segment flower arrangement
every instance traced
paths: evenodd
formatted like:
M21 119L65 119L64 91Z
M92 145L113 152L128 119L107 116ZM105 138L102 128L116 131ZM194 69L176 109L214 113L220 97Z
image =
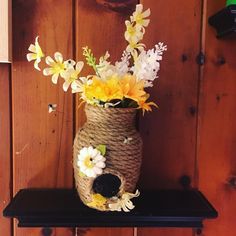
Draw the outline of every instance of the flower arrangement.
M145 33L145 29L148 25L150 20L146 18L150 15L150 9L143 11L143 6L139 4L130 19L125 21L126 29L124 36L128 44L122 55L121 60L114 63L114 66L109 60L110 56L108 52L97 61L92 52L87 46L82 49L88 66L91 66L94 70L95 74L84 77L79 76L84 66L83 60L76 63L73 59L63 60L63 55L57 51L54 55L54 59L47 55L45 61L49 67L43 69L44 76L51 76L53 84L57 84L59 76L64 79L63 90L66 91L71 87L73 93L79 93L81 99L85 102L89 104L106 107L131 107L144 110L143 112L152 110L151 106L158 106L153 102L148 101L150 95L144 89L153 86L154 80L158 77L157 75L160 68L160 62L162 59L163 52L167 50L167 46L162 43L158 43L155 47L149 50L145 50L145 45L141 42ZM40 71L39 64L41 60L45 56L38 42L38 37L36 37L35 44L31 44L29 48L30 53L27 54L28 61L35 60L34 65L35 69Z
M87 46L83 48L83 52L87 65L93 68L95 74L84 77L80 75L84 65L83 61L76 62L71 59L64 60L62 54L58 52L54 53L54 58L46 56L45 61L47 65L43 70L43 75L47 76L51 76L52 83L57 84L59 78L64 79L63 90L66 91L71 87L72 93L79 93L81 101L93 106L103 108L129 108L142 109L143 112L152 110L152 106L158 107L154 102L148 100L150 96L145 89L153 86L153 83L158 76L163 53L167 50L167 46L162 43L156 44L154 48L145 51L145 45L141 42L145 33L145 29L149 24L150 9L143 11L143 6L138 4L130 19L125 21L126 29L124 36L128 44L122 55L121 60L112 64L109 60L110 56L108 52L97 60L90 49ZM110 143L93 146L90 141L74 145L75 155L74 165L79 169L78 174L86 184L90 180L95 181L96 178L103 175L107 167L110 168L114 164L111 157L107 153L108 146L110 150L116 139L121 142L118 146L126 149L127 145L134 146L134 159L141 158L141 139L134 131L130 130L128 134L133 136L128 136L124 135L120 138L114 138ZM101 210L122 211L128 212L134 208L131 199L140 195L139 191L132 193L122 190L120 186L118 191L114 190L115 196L105 196L93 190L88 199L86 196L83 201L87 206ZM39 64L45 56L38 42L39 37L36 37L35 44L31 44L27 56L28 61L34 61L34 65L35 69L41 71ZM56 108L56 104L50 104L49 108L49 112L53 112ZM134 171L139 170L141 161L135 165ZM126 157L132 156L128 153ZM131 157L130 161L135 162ZM91 136L91 130L88 135ZM131 150L131 146L127 149ZM132 117L132 112L129 116ZM83 134L84 137L88 134ZM122 170L127 169L122 167ZM88 143L91 145L84 145Z

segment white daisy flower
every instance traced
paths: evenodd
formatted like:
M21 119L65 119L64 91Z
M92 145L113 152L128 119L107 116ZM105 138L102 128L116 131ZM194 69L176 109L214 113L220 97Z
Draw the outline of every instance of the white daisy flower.
M81 149L78 155L78 159L77 164L80 169L80 171L88 177L92 177L94 178L98 175L102 174L103 170L104 167L105 169L105 160L104 156L102 156L100 151L96 149L91 146L87 147L85 147Z
M48 76L52 75L52 82L55 84L57 84L58 79L59 75L62 75L62 71L63 73L65 69L66 71L66 65L63 61L63 57L61 53L60 52L56 52L54 55L55 61L49 56L46 57L46 64L50 66L51 67L46 68L43 70L43 74L46 76Z
M35 60L34 64L34 68L40 71L41 70L38 65L41 61L41 58L44 57L44 53L43 53L41 48L38 42L38 40L39 36L37 36L35 40L35 45L31 44L28 49L31 52L27 54L27 57L26 55L28 61L30 61Z
M108 205L110 210L113 211L119 211L124 210L122 211L128 212L133 209L135 207L131 200L132 198L137 197L141 194L140 193L137 189L136 191L133 195L133 193L127 193L127 192L122 195L121 198L116 198L114 203L111 203Z

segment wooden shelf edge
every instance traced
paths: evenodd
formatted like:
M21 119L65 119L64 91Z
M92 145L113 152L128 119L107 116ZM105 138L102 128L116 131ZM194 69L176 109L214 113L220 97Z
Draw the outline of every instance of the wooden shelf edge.
M3 211L4 216L18 219L19 222L18 227L179 227L202 228L204 219L211 219L216 218L218 214L214 207L209 202L202 193L197 190L167 190L141 191L142 198L135 200L135 209L128 213L120 212L102 212L86 207L80 200L75 190L69 189L24 189L19 191L9 204Z

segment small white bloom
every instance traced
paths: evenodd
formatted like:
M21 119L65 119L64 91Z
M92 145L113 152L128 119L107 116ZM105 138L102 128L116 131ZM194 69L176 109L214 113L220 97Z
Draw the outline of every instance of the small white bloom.
M128 73L130 68L129 67L129 61L131 56L129 55L131 54L126 51L124 51L121 58L121 61L117 61L115 64L116 72L118 75L122 77L123 76Z
M46 76L48 76L52 75L52 82L55 84L57 84L58 79L59 75L62 76L62 74L66 68L66 66L64 62L63 61L63 57L61 53L60 52L56 52L54 55L55 61L49 56L47 56L45 60L47 65L51 66L43 70L43 74Z
M73 84L78 78L78 76L82 69L84 65L84 62L83 61L79 61L78 63L77 61L76 68L74 68L74 66L69 67L68 69L63 71L61 75L64 79L65 81L63 85L63 90L66 91L67 91L71 84ZM75 87L74 84L73 87Z
M38 42L38 40L39 36L37 36L35 40L35 45L31 44L28 49L31 52L27 54L27 60L30 61L35 60L34 64L34 68L40 71L41 70L38 65L41 62L41 58L44 57L44 53L43 53L41 48Z
M129 21L127 20L126 22L125 20L126 30L124 35L126 40L130 43L136 44L137 43L143 39L144 31L140 24L139 26L138 24L134 25Z
M162 44L164 43L160 43L154 46L156 47L147 51L143 50L140 54L135 61L134 65L131 69L131 70L138 80L145 80L145 87L151 87L153 86L153 82L158 76L158 72L160 69L160 62L162 59L163 52L167 50L167 47Z
M133 209L135 207L131 200L132 198L137 197L141 194L140 193L137 189L136 191L133 195L133 193L125 193L119 198L114 199L114 203L111 203L108 205L110 210L113 211L119 211L124 210L122 211L128 212Z
M137 6L136 4L136 9L132 16L130 17L132 22L136 22L136 24L141 26L143 27L147 27L150 21L149 19L144 19L148 17L149 17L151 12L150 13L150 9L147 9L147 10L143 12L143 6L142 4L138 4Z
M88 85L92 84L92 80L88 78L90 77L89 76L87 77L81 77L77 80L76 80L71 83L72 93L83 93L84 91L83 87L86 85Z
M102 174L103 170L104 167L105 169L105 160L104 156L101 155L101 152L91 146L87 147L85 147L81 149L78 155L78 159L77 164L80 169L80 171L88 177L92 177L94 178L98 175Z

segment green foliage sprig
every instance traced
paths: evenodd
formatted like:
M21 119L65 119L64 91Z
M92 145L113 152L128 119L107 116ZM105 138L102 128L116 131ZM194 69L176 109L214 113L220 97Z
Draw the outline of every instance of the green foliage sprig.
M91 50L92 49L87 48L89 47L87 46L82 48L83 50L83 54L85 57L87 64L93 68L97 75L98 75L98 72L96 63L96 59L93 54Z

